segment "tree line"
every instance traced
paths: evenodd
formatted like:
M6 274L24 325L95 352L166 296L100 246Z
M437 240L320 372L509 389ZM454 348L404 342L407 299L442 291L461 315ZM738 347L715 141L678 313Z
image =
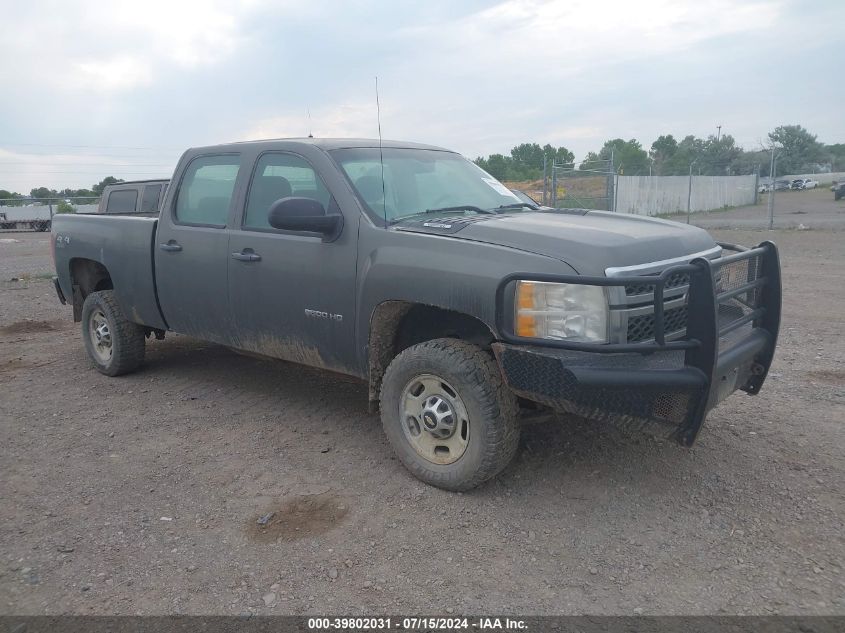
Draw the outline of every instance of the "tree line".
M768 147L755 150L746 150L736 144L735 139L729 134L699 138L689 134L679 141L672 134L660 135L647 150L637 139L626 140L619 138L607 140L598 152L589 152L583 160L575 162L574 154L565 147L541 146L536 143L522 143L511 150L510 155L496 154L477 158L474 162L499 180L510 181L536 180L543 177L544 157L547 165L563 165L583 174L613 172L620 175L686 175L690 173L705 175L733 175L756 174L770 176L772 147L776 154L775 176L790 174L830 171L845 171L845 143L826 145L800 125L784 125L776 128L768 134Z
M65 200L69 200L73 203L91 204L94 200L84 200L84 198L96 198L100 196L106 186L125 181L112 176L108 176L90 188L74 189L68 188L60 190L43 187L32 188L28 196L23 194L0 189L0 204L7 206L18 206L24 204L28 198L49 198Z
M647 150L638 140L610 139L596 152L589 152L583 160L576 162L573 152L562 146L555 147L550 144L522 143L511 149L509 156L497 153L476 158L474 162L499 180L508 181L536 180L543 177L543 165L565 165L582 174L613 172L620 175L685 175L691 172L703 175L730 175L757 174L770 177L771 148L775 147L776 161L775 176L790 174L845 170L845 143L825 145L814 135L800 125L781 125L768 134L768 148L746 150L738 146L730 134L700 138L690 134L678 141L672 134L660 135ZM5 205L23 204L26 198L57 198L75 201L80 198L99 197L106 186L124 181L109 175L89 189L54 189L42 186L31 189L29 196L0 188L0 197Z

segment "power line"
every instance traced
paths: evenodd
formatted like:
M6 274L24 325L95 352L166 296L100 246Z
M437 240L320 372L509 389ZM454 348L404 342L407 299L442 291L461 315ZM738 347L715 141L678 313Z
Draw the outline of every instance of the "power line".
M157 147L131 146L118 146L86 145L60 144L15 143L0 141L0 146L42 147L47 148L53 147L70 148L101 149L119 149L142 150L168 150L179 151L185 148L178 148L161 146Z
M0 165L15 165L24 168L28 165L40 166L43 165L69 166L78 166L101 167L107 168L112 167L150 167L161 166L163 167L172 166L172 163L85 163L54 161L39 161L31 163L16 161L0 161Z
M26 174L11 174L11 178L3 175L3 172L0 172L0 178L7 180L22 180L34 176L41 176L47 174L65 174L88 177L97 177L102 174L122 176L147 175L153 175L170 178L167 172L158 171L153 172L151 171L121 172L109 171L104 170L99 172L83 172L61 171L51 171L29 172Z

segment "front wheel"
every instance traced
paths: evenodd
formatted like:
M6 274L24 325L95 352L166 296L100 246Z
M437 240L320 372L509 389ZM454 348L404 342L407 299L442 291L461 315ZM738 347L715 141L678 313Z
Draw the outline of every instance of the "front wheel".
M81 320L83 337L86 349L97 370L108 376L116 376L132 372L142 364L145 351L145 334L143 328L125 317L111 290L90 293L84 301Z
M437 339L415 345L405 350L392 361L384 376L381 392L381 418L386 435L400 460L417 477L428 484L452 491L468 490L495 476L506 467L516 452L519 436L518 407L516 399L505 385L493 358L479 347L456 339Z

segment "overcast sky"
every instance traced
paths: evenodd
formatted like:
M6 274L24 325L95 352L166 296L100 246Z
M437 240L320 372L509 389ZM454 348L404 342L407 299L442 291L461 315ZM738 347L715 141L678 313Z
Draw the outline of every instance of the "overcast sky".
M374 77L379 77L384 137L448 146L470 157L508 150L522 140L564 145L581 157L611 137L638 138L647 148L658 135L715 134L717 124L747 149L756 148L776 124L801 123L826 143L845 142L845 2L841 0L790 1L786 0L639 0L613 1L467 0L381 1L258 0L32 1L0 0L0 87L0 188L28 193L33 186L86 187L110 174L129 179L168 175L185 147L236 140L297 136L377 136Z

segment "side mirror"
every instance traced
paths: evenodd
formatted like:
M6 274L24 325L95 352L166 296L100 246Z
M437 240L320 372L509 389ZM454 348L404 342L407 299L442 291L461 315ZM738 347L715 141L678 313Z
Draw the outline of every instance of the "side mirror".
M294 197L285 197L273 203L268 213L268 221L271 227L282 230L321 233L324 237L324 241L332 241L338 237L342 229L343 223L343 216L339 214L327 215L323 205L318 201L310 198Z

